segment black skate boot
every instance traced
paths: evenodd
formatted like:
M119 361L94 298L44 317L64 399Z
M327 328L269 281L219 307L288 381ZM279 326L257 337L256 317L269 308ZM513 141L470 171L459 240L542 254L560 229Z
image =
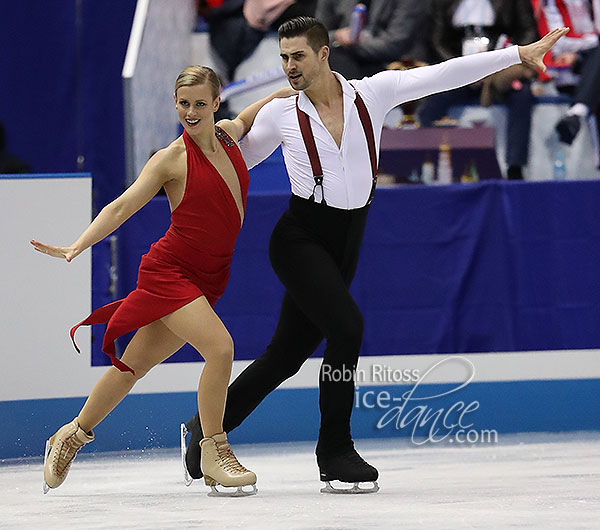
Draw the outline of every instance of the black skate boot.
M327 458L317 458L320 472L320 480L326 483L326 487L320 489L321 493L336 493L349 494L374 493L380 490L377 483L378 473L377 469L363 460L353 447L340 454ZM334 488L330 483L335 480L348 483L354 483L353 487L344 489ZM369 482L374 485L370 488L359 488L360 482Z
M204 438L200 424L198 412L196 415L185 424L181 423L181 448L182 462L184 474L184 482L188 487L194 479L199 479L203 477L200 464L201 454L200 441ZM186 448L186 439L188 433L190 436L189 444Z

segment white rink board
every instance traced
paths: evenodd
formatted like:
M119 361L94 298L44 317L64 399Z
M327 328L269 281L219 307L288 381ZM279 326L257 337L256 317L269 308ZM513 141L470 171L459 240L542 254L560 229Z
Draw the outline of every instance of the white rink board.
M81 329L79 339L83 354L78 358L73 349L68 332L71 326L89 313L91 306L91 254L88 250L70 263L35 252L28 241L35 239L51 244L69 245L91 221L91 176L48 176L20 176L0 178L0 223L2 230L3 257L0 261L0 313L2 332L0 363L0 401L27 399L41 395L50 397L60 393L60 389L72 386L73 380L88 379L90 370L90 329Z
M106 370L106 366L92 367L90 360L90 330L86 326L79 329L77 338L83 354L76 355L68 334L70 328L90 313L91 307L91 251L87 251L70 263L35 253L28 241L33 238L56 244L70 244L91 221L91 177L63 178L55 176L0 178L0 217L4 255L0 263L2 334L0 366L0 401L80 397L87 396L96 382ZM394 385L399 382L388 378L379 379L368 377L375 365L388 370L417 370L421 376L431 370L424 383L460 382L473 375L473 382L579 379L600 379L600 363L596 362L598 350L553 351L446 355L392 355L377 357L361 357L358 368L368 376L358 381L359 385ZM134 387L132 394L144 394L179 392L192 392L196 390L203 363L167 363L156 367ZM308 360L297 375L281 384L281 388L316 388L321 358L313 358ZM248 365L250 361L235 361L232 380ZM445 362L449 357L454 357L453 362Z

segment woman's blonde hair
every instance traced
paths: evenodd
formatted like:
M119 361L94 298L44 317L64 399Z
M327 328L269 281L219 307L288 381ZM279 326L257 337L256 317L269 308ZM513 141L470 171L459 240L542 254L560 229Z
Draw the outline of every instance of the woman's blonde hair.
M210 85L211 91L214 99L220 95L221 84L217 75L211 68L205 66L193 65L185 68L177 77L175 85L175 95L177 94L177 90L182 87L201 85L207 83Z

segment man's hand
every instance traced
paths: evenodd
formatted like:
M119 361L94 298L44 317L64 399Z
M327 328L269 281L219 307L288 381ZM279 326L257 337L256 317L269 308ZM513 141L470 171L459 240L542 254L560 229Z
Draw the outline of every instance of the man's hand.
M570 28L566 27L565 28L555 29L548 33L541 39L531 44L524 46L518 46L518 50L521 58L522 63L539 69L546 73L547 69L543 62L543 59L545 55L559 39L569 32Z

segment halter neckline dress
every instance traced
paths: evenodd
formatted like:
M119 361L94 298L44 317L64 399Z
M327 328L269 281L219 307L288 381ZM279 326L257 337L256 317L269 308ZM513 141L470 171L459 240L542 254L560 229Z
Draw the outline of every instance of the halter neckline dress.
M115 340L121 336L153 322L171 313L204 295L212 307L223 293L228 281L235 242L241 228L242 216L232 192L224 179L185 130L182 136L186 147L187 177L183 200L171 214L171 224L165 235L151 246L149 252L141 258L136 289L124 298L96 309L85 319L71 329L70 334L75 348L79 351L74 339L78 326L107 323L102 349L111 359L113 365L122 371L135 371L115 357ZM248 170L237 145L220 127L215 127L216 136L225 150L234 167L241 192L242 208L245 213L249 179Z

